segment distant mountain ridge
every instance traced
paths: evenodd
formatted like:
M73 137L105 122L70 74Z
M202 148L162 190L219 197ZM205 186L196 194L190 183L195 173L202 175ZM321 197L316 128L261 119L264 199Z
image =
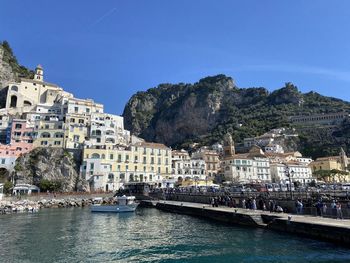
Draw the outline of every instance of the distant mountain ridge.
M283 127L291 127L289 117L293 116L332 113L345 111L350 113L350 103L339 99L323 96L315 92L301 93L296 86L290 83L281 88L271 92L264 88L240 88L235 85L233 79L224 75L219 75L204 78L193 84L162 84L155 88L150 89L144 92L138 92L132 96L126 105L123 112L125 127L146 140L164 143L175 147L185 147L194 142L203 145L221 141L224 134L230 132L236 142L241 142L244 138L257 136L274 128ZM340 145L350 150L348 139L342 137L347 135L348 124L344 123L339 128L334 130L335 134L322 134L326 131L316 131L316 137L328 137L323 141L317 142L307 134L300 133L300 140L298 149L311 156L338 153ZM322 153L316 146L325 148Z

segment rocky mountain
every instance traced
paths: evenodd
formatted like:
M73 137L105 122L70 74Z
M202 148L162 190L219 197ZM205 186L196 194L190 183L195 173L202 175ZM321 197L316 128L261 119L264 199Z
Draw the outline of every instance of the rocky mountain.
M31 70L19 64L8 42L6 41L2 41L4 42L0 42L0 88L2 88L6 86L8 82L18 81L20 77L28 78L32 78L34 75L34 71Z
M155 88L150 89L144 92L139 92L132 96L126 105L123 114L125 122L125 127L146 140L164 143L174 147L186 147L193 142L202 145L207 145L221 140L225 133L230 132L236 142L242 142L243 138L257 136L274 128L283 127L291 127L289 117L299 115L308 115L322 113L330 113L343 111L350 112L350 103L334 98L323 96L315 92L301 93L295 85L288 83L280 89L270 92L264 88L240 88L235 85L233 79L224 75L219 75L211 77L206 77L193 84L162 84ZM331 132L336 134L322 134L325 132L315 130L314 138L308 133L300 132L300 140L297 149L311 156L321 155L319 147L326 147L324 154L338 152L340 145L350 150L349 144L342 131L346 130L345 126Z
M79 167L78 165L79 161L74 159L70 154L63 149L45 148L37 148L19 157L16 161L15 169L17 174L17 182L26 183L37 185L41 188L49 188L50 184L57 191L88 191L88 184L79 175Z
M5 88L9 82L19 81L19 78L23 77L26 78L33 78L34 75L34 71L27 68L19 64L8 42L4 41L0 43L0 108L5 107L6 103L7 88Z

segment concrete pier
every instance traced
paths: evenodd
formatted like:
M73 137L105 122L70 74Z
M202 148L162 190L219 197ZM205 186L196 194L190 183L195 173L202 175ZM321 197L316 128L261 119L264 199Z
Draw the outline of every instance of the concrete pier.
M143 205L152 206L164 211L184 214L206 218L227 223L261 228L298 235L339 244L345 246L350 246L350 220L340 220L318 217L299 215L291 215L283 213L271 213L266 211L242 209L243 208L213 207L206 204L185 202L169 201L149 201L147 202L143 202Z

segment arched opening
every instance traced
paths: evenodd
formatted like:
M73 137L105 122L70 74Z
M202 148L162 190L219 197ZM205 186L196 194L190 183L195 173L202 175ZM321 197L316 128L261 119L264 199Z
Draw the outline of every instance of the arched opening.
M59 132L56 132L54 136L56 138L63 138L64 137L63 133Z
M92 159L100 159L100 155L97 153L93 153L92 155Z
M18 87L17 86L13 86L12 85L11 90L14 91L18 92Z
M114 135L114 131L112 130L107 130L106 133L106 135Z
M115 140L112 138L107 138L106 141L106 143L115 143Z
M24 100L24 106L32 106L32 103L26 100Z
M17 96L13 95L11 96L10 107L16 107L17 105Z
M43 132L41 135L42 138L50 138L51 136L50 137L50 133L46 132Z

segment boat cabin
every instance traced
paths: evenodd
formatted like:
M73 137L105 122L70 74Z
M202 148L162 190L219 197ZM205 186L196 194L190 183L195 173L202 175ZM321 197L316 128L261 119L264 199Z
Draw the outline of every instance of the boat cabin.
M117 196L118 205L129 205L133 204L135 200L135 196L124 196L126 195L118 197Z

